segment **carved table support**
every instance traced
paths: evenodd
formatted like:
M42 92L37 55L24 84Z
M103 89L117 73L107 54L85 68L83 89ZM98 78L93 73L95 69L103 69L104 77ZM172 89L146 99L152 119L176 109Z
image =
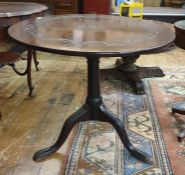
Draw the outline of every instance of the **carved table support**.
M140 56L141 55L129 55L131 56L122 57L122 59L118 59L116 62L116 66L118 67L112 69L106 70L101 70L102 78L106 78L110 76L114 78L115 79L127 80L129 84L131 84L137 94L144 94L144 87L143 83L141 79L143 78L156 77L163 77L164 75L163 71L158 67L140 67L134 64L136 61Z
M82 108L77 111L68 118L65 122L63 126L60 134L55 144L50 147L41 150L36 153L33 158L35 160L42 160L42 159L47 157L57 151L63 144L67 138L74 125L79 122L82 122L92 120L110 123L115 129L117 132L122 142L127 149L131 154L133 156L140 160L141 160L145 162L150 163L152 162L151 158L148 154L144 153L141 151L134 148L129 139L126 132L125 127L122 121L115 115L106 108L102 100L102 98L100 94L99 67L99 58L87 58L88 70L88 91L87 95L86 102L82 107Z

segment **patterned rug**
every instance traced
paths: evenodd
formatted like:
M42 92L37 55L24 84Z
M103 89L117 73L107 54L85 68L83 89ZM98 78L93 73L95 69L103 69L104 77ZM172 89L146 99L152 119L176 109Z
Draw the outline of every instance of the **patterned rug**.
M185 97L185 82L183 81L185 77L184 67L176 69L175 67L171 67L170 69L164 68L166 75L164 78L145 79L144 84L145 82L146 95L134 95L134 94L129 86L123 82L112 80L102 82L102 88L103 98L106 105L113 112L118 115L126 127L129 138L135 147L149 154L153 158L154 162L153 164L146 164L132 157L128 151L123 146L118 136L113 128L108 123L92 122L81 123L76 132L69 157L67 165L64 171L66 175L132 175L130 174L139 175L166 175L171 174L180 175L184 175L185 169L184 165L185 161L185 146L183 141L180 145L177 141L176 133L180 128L184 127L184 123L173 115L171 113L171 104L177 101L182 101ZM173 68L173 74L171 72Z

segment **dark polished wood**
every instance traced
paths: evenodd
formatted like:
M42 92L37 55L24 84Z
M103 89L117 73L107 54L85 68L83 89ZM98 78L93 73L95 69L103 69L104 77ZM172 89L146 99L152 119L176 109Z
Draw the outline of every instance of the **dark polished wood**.
M33 14L38 13L42 11L48 10L46 9L48 8L44 5L35 3L27 2L0 2L0 17L6 17L21 16Z
M53 14L59 15L64 14L71 14L78 13L79 11L78 4L78 0L53 0Z
M102 69L101 71L101 75L102 79L107 79L111 78L116 79L127 81L134 89L136 94L140 95L145 93L144 89L144 85L142 80L141 80L142 78L157 77L161 77L165 76L162 70L158 67L142 67L135 65L135 63L140 56L141 55L134 54L132 55L122 57L122 59L117 59L116 63L115 63L117 67L116 67L109 69Z
M20 55L18 53L10 52L0 52L0 64L13 64L14 63L20 59Z
M23 0L24 2L37 3L42 4L48 6L52 13L55 14L59 15L63 14L67 14L82 13L83 4L83 0ZM8 0L11 2L18 2L18 0ZM1 3L4 0L0 0Z
M183 49L185 49L185 20L181 20L183 21L179 21L174 24L176 36L175 43L177 46Z
M176 35L175 44L179 47L183 49L185 49L185 20L181 20L183 21L179 21L174 24L175 31ZM175 104L172 105L172 112L175 113L176 113L180 114L185 115L185 101L181 102L179 102ZM181 142L185 137L185 130L182 130L178 132L178 141Z
M2 33L2 37L0 33L0 41L8 40L7 39L7 28L13 24L14 24L22 20L39 17L39 16L43 16L43 13L46 9L47 11L47 6L41 4L26 2L0 2L0 32Z
M50 48L54 47L54 49L58 48L57 43L59 46L62 42L70 44L70 37L76 37L80 39L80 42L75 44L71 43L77 48L72 48L73 52L80 47L80 44L83 43L83 49L81 46L81 52L86 52L86 48L93 52L101 52L101 56L121 56L124 63L118 66L114 71L106 70L102 71L102 76L106 78L110 72L111 76L124 78L126 77L128 81L134 88L137 94L144 94L144 88L142 83L141 78L155 76L165 76L161 69L157 68L151 68L149 71L149 68L143 70L143 68L139 68L136 70L125 69L126 66L135 66L134 63L136 61L135 57L139 58L140 54L144 52L149 51L155 49L156 42L162 44L158 47L166 46L166 41L172 41L173 35L167 33L163 37L157 36L155 39L155 30L160 31L158 35L163 35L161 29L160 23L155 22L152 26L152 22L140 21L136 20L136 24L130 23L128 19L123 20L125 23L120 22L120 18L117 19L113 16L109 16L108 19L104 16L104 20L98 28L99 31L93 30L92 34L91 22L93 26L99 25L98 20L91 21L86 31L85 29L82 37L82 32L78 34L78 30L74 31L69 30L62 33L63 39L59 39L61 33L60 29L57 29L58 34L54 33L54 29L50 29L49 35L58 35L51 39L50 40L51 46ZM78 23L83 23L74 17L72 18L74 19L68 22L68 18L66 17L60 22L60 17L56 17L54 21L52 19L51 25L56 26L60 23L59 25L64 25L64 23L69 23L69 27L71 28ZM42 21L44 27L41 29L44 35L47 33L47 26L43 23L49 24L51 20L48 17L46 22ZM97 42L100 47L97 50L96 46L94 51L94 44L93 44L94 41ZM171 24L165 24L166 28L170 28ZM105 23L110 19L111 21L115 20L115 22ZM135 61L130 62L132 56L134 57ZM125 31L126 35L122 33L121 30ZM86 57L91 54L85 53ZM85 19L86 24L89 19ZM132 52L128 55L127 51ZM118 72L122 75L117 76ZM163 42L160 38L164 38ZM44 40L38 42L43 42L44 46ZM145 35L142 35L144 31ZM151 27L149 26L151 22ZM162 27L165 25L163 23ZM134 51L134 56L132 55ZM54 40L57 38L57 41ZM93 42L91 43L92 38ZM54 46L51 45L54 43ZM119 55L116 54L119 52ZM137 25L138 27L134 26ZM140 26L143 25L144 27ZM108 29L105 28L108 27Z
M62 16L49 16L34 20L26 20L20 23L13 25L9 30L9 35L16 41L26 46L44 51L48 51L54 53L58 53L67 55L82 56L88 57L89 56L110 57L119 56L121 57L136 54L150 53L152 51L165 47L173 42L175 38L174 31L170 24L154 21L131 19L124 17L105 15L64 15Z
M145 162L151 162L151 158L146 154L134 148L129 139L122 121L120 120L106 108L102 100L100 90L100 80L99 62L101 57L111 57L118 56L122 57L127 56L147 53L164 47L172 42L175 37L173 32L168 25L158 22L133 19L115 16L101 15L64 15L62 16L52 16L44 17L40 19L23 21L14 25L9 28L9 34L14 40L23 45L30 48L48 52L66 55L86 57L87 61L88 75L88 85L86 101L82 108L73 114L67 119L55 144L36 153L33 158L35 160L40 160L47 157L58 150L65 141L74 125L79 122L94 120L111 123L116 130L122 142L131 154L135 157Z

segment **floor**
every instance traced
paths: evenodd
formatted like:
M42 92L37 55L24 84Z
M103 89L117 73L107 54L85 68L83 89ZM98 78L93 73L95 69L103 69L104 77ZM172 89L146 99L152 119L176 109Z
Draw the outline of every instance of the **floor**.
M28 90L26 84L26 78L16 76L9 66L0 69L0 100L4 100L4 105L1 106L2 117L0 119L0 175L61 175L61 171L65 168L66 158L70 150L69 144L70 140L70 137L60 150L45 161L39 162L34 162L32 159L34 152L40 149L50 145L54 142L58 135L61 127L65 119L83 103L86 92L86 86L82 84L85 80L75 72L81 72L86 73L86 63L83 59L71 57L39 53L38 56L40 71L36 72L33 66L33 80L35 87L33 97L27 97ZM144 55L137 61L138 65L149 66L176 66L178 67L185 66L185 51L174 47L169 50L167 50L160 54L156 53L148 55ZM113 66L116 58L112 58L108 59L102 59L101 68L107 68ZM18 66L22 69L24 68L24 62L20 61ZM65 98L67 93L69 98Z

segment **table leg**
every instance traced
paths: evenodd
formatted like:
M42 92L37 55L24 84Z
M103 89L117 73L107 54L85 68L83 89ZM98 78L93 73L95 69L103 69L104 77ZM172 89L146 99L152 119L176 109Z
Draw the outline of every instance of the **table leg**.
M37 60L36 51L37 50L33 50L33 60L35 65L36 71L39 71L38 64L39 66L39 61Z
M88 85L86 102L82 108L70 116L65 122L62 129L60 134L55 144L50 147L41 150L34 154L33 159L37 161L47 157L55 152L60 148L67 138L74 125L79 122L89 121L90 120L106 122L110 123L115 129L117 132L122 142L130 153L135 157L140 160L150 163L152 162L150 158L147 154L135 149L129 140L124 125L123 125L121 120L108 110L103 103L100 93L99 68L99 58L87 58L88 68Z
M34 86L32 84L31 72L32 58L33 54L34 56L35 50L28 49L28 53L27 64L27 70L26 68L27 76L27 80L29 91L29 96L33 95L32 94L32 90L33 92Z
M56 140L55 144L50 147L43 149L34 154L33 159L34 160L36 161L41 160L47 157L57 151L63 144L65 142L73 127L76 123L86 121L88 120L88 116L89 110L88 112L88 107L84 105L81 109L77 111L73 114L65 121L59 136L57 142Z
M27 82L29 90L29 96L33 95L32 94L32 92L34 88L32 84L31 74L31 70L32 60L33 54L35 51L31 49L28 49L27 60L27 65L25 71L23 72L18 71L18 70L15 65L16 64L12 63L8 65L11 66L16 73L21 76L27 75Z
M143 78L156 77L163 77L164 75L163 71L158 67L140 67L134 64L139 57L141 55L132 55L128 56L122 57L122 59L118 59L116 62L116 68L109 69L105 69L101 70L101 74L102 78L107 79L108 77L112 77L115 79L119 79L128 81L128 82L134 89L137 94L144 94L144 87L143 83L141 79Z

